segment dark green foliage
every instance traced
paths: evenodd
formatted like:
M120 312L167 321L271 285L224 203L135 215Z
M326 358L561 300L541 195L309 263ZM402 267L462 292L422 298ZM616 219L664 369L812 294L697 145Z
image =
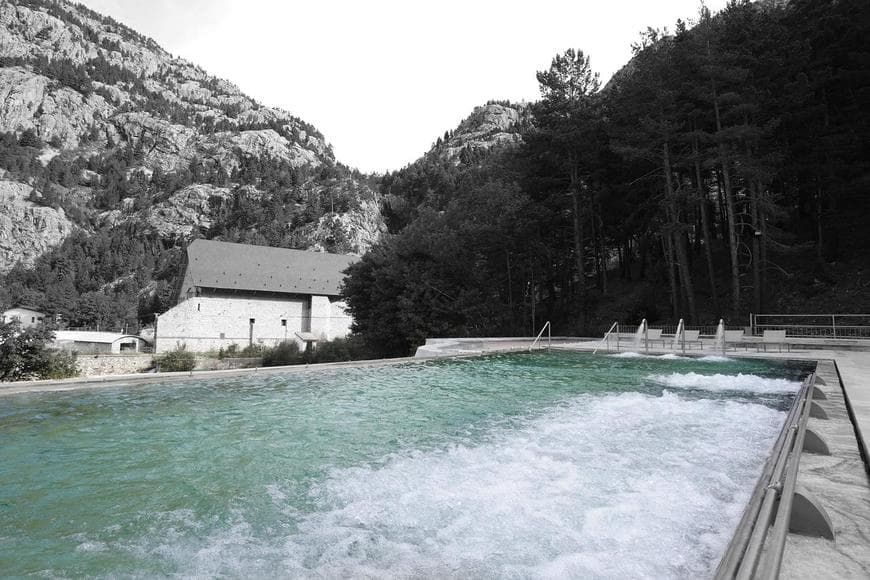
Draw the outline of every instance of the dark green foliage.
M298 364L304 362L299 347L295 341L286 341L281 343L273 348L266 350L263 354L263 366L280 366Z
M50 327L41 324L22 330L18 322L8 323L0 322L0 381L10 381L40 379L61 379L77 376L78 372L74 355L49 348L48 344L54 339L54 332Z
M189 351L181 347L155 358L154 362L159 372L185 372L192 371L196 365L196 358L194 353Z
M338 338L328 341L319 341L315 350L304 353L308 362L315 363L340 362L342 361L363 360L375 358L374 351L364 342L360 336L355 335L351 335L345 338Z
M694 29L678 21L674 35L649 29L634 48L634 59L599 93L586 56L574 50L556 56L549 70L538 72L543 99L531 106L534 123L523 132L524 145L518 153L465 150L458 165L440 153L454 134L446 132L427 157L382 179L386 219L394 236L383 241L350 270L344 291L359 334L383 352L406 355L426 337L537 332L544 319L552 320L558 333L600 334L616 319L685 319L691 323L715 323L722 316L737 325L748 312L804 310L841 301L822 299L823 291L836 292L833 272L866 271L870 240L865 224L870 217L870 68L866 39L870 36L870 6L860 0L769 2L735 0L715 17L704 10ZM868 309L870 293L855 291L864 297L852 309ZM509 191L517 209L497 194Z
M354 319L354 330L381 355L405 355L429 336L476 336L520 330L526 305L524 285L529 277L546 268L546 263L532 220L535 210L515 184L487 181L453 200L442 213L421 207L419 217L397 235L378 244L358 262L349 268L343 292ZM524 224L521 216L530 220Z
M346 338L338 338L328 341L318 341L315 348L302 351L296 342L286 341L272 348L262 350L263 366L278 366L302 364L309 364L361 360L375 358L375 354L359 336L352 335Z

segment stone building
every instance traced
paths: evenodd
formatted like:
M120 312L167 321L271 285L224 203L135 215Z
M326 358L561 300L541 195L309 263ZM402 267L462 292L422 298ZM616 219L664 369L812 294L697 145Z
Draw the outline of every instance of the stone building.
M251 345L272 346L284 341L295 341L303 348L309 343L347 336L352 322L339 295L344 270L358 258L352 256L231 243L198 239L192 242L187 249L187 263L177 305L157 318L155 351L159 353L170 351L182 346L194 352L201 352L238 345L239 349Z
M16 321L20 323L22 328L27 328L42 323L45 316L42 312L38 311L33 308L19 305L7 310L2 313L2 319L4 323L10 323Z

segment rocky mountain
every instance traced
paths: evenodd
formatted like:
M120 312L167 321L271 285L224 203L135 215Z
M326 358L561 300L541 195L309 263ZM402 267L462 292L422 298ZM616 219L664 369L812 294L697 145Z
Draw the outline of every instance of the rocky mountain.
M426 156L447 159L456 164L469 157L495 148L519 144L522 140L520 132L530 123L530 111L528 102L512 103L505 101L491 101L485 105L476 107L469 116L462 121L455 130L446 132L444 138L439 138Z
M264 106L242 93L235 85L163 50L158 44L117 22L66 0L1 0L0 5L0 221L0 275L6 274L6 294L0 301L28 301L48 308L45 287L70 281L76 293L66 314L75 318L76 301L89 290L77 271L59 272L56 265L72 255L87 253L75 246L134 236L148 240L155 260L140 260L141 256L114 256L138 267L138 271L113 266L103 268L99 288L117 288L116 281L134 278L150 293L159 273L170 287L173 276L152 270L194 236L348 253L362 253L385 231L375 181L338 163L324 137L311 125L283 110ZM141 288L138 296L124 298L129 302L144 300Z
M47 207L33 201L35 191L28 185L13 181L0 180L0 262L7 264L20 264L25 267L32 267L38 257L67 238L75 227L65 214L64 210Z
M491 101L475 108L458 126L437 139L429 151L412 163L395 172L386 174L381 180L381 189L383 213L390 232L397 233L416 219L420 209L424 207L438 211L444 210L460 191L464 180L475 179L474 175L486 164L487 160L515 150L523 141L522 133L530 127L532 117L529 103L523 102Z

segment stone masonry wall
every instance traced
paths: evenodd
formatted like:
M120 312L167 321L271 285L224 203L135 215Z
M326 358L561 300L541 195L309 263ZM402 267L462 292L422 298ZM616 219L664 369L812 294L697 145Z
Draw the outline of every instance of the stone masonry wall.
M303 329L307 298L301 297L277 300L241 296L237 297L194 297L182 302L158 317L156 352L165 353L182 346L194 352L216 351L235 344L242 348L248 346L252 335L254 344L273 346L287 340L297 340L301 348L305 346L295 335ZM310 329L312 333L324 339L347 336L350 322L341 302L332 302L326 297L315 296L312 301Z
M108 354L84 355L79 354L75 359L81 376L104 376L109 375L132 374L145 371L153 366L153 355L147 354L113 355Z

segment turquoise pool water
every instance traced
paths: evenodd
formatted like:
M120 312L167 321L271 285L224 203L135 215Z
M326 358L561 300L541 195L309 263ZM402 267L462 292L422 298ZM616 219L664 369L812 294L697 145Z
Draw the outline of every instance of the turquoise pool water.
M713 358L702 360L601 356L555 352L299 373L250 375L239 378L0 397L0 576L183 577L634 577L700 577L715 568L784 418L803 371L781 363Z

